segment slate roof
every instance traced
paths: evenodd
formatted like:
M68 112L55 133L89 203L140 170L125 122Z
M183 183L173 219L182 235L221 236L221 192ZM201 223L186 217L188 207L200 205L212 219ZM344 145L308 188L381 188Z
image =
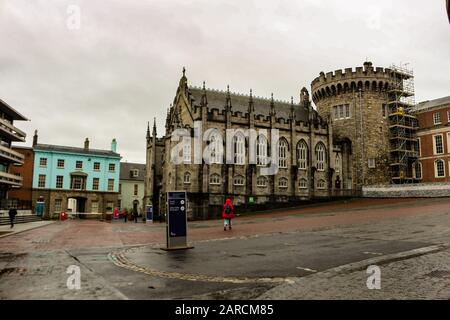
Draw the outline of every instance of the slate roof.
M208 109L213 109L224 110L226 102L227 92L206 88L206 94L208 105ZM247 95L230 92L230 96L232 108L232 112L242 112L243 115L248 112L250 95ZM270 106L271 100L269 99L253 96L253 103L256 115L270 116ZM291 103L284 101L274 100L274 104L276 115L276 117L281 118L289 119L291 107ZM194 106L200 106L203 89L195 86L189 86L189 92L194 100ZM294 104L297 121L308 121L308 110L298 104Z
M442 106L450 106L450 96L445 96L447 97L437 98L439 99L430 100L418 103L413 109L413 112L417 112L437 107Z
M146 165L137 163L121 162L120 165L120 180L129 180L140 181L144 181L145 177L145 173ZM138 175L138 177L132 177L130 171L133 169L137 169L139 170Z
M91 149L85 150L87 149L82 148L66 146L53 145L45 144L38 144L32 148L36 150L49 151L54 151L61 152L74 153L90 155L104 156L111 157L115 157L120 158L120 154L113 152L109 150Z

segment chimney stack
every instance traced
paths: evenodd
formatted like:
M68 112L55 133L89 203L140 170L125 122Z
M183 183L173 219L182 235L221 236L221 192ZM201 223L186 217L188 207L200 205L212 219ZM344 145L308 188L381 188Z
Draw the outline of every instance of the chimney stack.
M38 143L38 132L39 131L35 130L33 138L33 145L31 146L35 147L36 147L36 146Z
M84 143L84 148L85 150L89 150L89 141L87 137Z
M117 142L115 138L114 138L111 143L111 151L116 153L117 151Z

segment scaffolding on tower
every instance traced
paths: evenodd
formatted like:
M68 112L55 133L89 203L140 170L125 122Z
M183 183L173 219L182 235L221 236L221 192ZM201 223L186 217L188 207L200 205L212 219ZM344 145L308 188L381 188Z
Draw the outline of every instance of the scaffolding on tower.
M415 133L418 128L417 118L410 113L415 104L414 93L414 79L413 70L407 69L406 65L392 65L390 68L391 72L390 74L392 82L388 92L388 105L389 115L390 161L391 175L392 183L398 184L419 182L415 173L418 160L418 142Z

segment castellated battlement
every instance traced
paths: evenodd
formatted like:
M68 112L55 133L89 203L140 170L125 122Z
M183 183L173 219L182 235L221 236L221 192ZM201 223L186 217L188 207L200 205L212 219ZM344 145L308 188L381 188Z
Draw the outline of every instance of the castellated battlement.
M207 117L208 121L220 122L222 123L226 122L226 111L215 108L207 108ZM249 121L249 112L231 111L230 116L231 114L230 120L232 124L238 124L247 126ZM292 119L275 115L274 118L274 128L285 129L287 130L291 128ZM271 116L264 115L255 113L254 115L255 125L263 127L270 127L271 120ZM319 117L313 122L313 127L317 130L327 130L329 124ZM307 121L295 120L295 129L302 131L309 130L310 123ZM197 121L201 119L201 106L194 106L194 120Z
M312 99L315 103L322 99L344 93L351 92L356 92L360 90L365 91L385 91L389 89L392 84L393 78L393 71L391 68L373 67L371 62L365 62L362 67L340 69L333 72L320 72L319 77L315 78L311 83L312 95Z

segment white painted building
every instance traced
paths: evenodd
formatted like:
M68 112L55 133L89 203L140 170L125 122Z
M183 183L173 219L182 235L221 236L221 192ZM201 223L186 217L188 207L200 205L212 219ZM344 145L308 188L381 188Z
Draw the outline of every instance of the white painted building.
M141 215L144 195L144 186L145 168L145 164L130 163L126 162L121 162L120 174L119 191L120 192L119 199L119 205L121 212L126 208L130 213L134 209L138 211Z

